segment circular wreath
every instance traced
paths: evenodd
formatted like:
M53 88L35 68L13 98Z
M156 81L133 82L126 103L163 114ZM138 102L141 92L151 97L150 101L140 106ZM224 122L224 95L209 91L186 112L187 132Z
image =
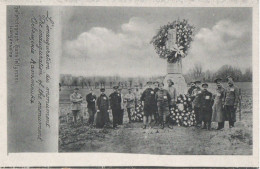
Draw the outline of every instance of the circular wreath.
M161 27L157 34L152 38L151 43L153 44L157 54L162 58L167 60L170 63L174 63L178 61L186 56L191 42L193 39L193 34L195 27L188 24L188 21L184 19L185 20L181 21L178 20L168 24ZM168 33L169 29L176 29L176 44L170 49L166 48L166 43L168 39Z

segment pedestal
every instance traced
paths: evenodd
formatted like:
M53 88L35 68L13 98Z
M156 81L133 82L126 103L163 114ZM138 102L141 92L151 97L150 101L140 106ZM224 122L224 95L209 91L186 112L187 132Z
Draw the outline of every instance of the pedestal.
M171 79L174 83L174 87L175 87L177 92L177 96L181 94L187 94L187 85L185 80L182 74L182 64L181 59L179 62L175 63L167 63L167 74L164 80L165 88L168 85L167 82L168 79Z

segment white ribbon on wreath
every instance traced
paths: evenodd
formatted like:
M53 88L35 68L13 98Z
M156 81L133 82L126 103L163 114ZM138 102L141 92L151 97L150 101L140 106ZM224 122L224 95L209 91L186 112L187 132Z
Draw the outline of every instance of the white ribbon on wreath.
M184 47L180 46L179 46L176 44L173 45L171 50L176 52L175 55L176 58L178 54L182 56L183 57L185 55L183 51L182 51Z

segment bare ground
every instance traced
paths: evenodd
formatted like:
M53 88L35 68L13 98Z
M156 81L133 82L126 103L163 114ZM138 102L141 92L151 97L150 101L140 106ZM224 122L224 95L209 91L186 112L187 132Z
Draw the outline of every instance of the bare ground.
M253 114L246 112L248 113L243 113L243 118L247 120L237 122L235 128L229 129L227 122L224 131L211 130L210 131L199 129L192 127L185 128L176 126L172 129L167 128L161 129L155 126L149 129L142 129L142 123L134 123L128 124L125 118L125 124L121 126L116 130L108 128L102 129L89 128L86 124L75 126L65 124L61 124L60 131L60 152L104 152L127 153L150 154L181 155L248 155L252 154L252 131L250 130L252 126L246 122L251 121L250 116ZM216 127L215 123L212 127Z

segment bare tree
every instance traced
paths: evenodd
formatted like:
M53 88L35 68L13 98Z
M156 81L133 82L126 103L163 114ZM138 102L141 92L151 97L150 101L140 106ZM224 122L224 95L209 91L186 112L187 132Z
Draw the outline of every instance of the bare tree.
M198 63L194 65L193 72L193 76L196 80L197 79L201 78L202 74L202 67L201 63Z

